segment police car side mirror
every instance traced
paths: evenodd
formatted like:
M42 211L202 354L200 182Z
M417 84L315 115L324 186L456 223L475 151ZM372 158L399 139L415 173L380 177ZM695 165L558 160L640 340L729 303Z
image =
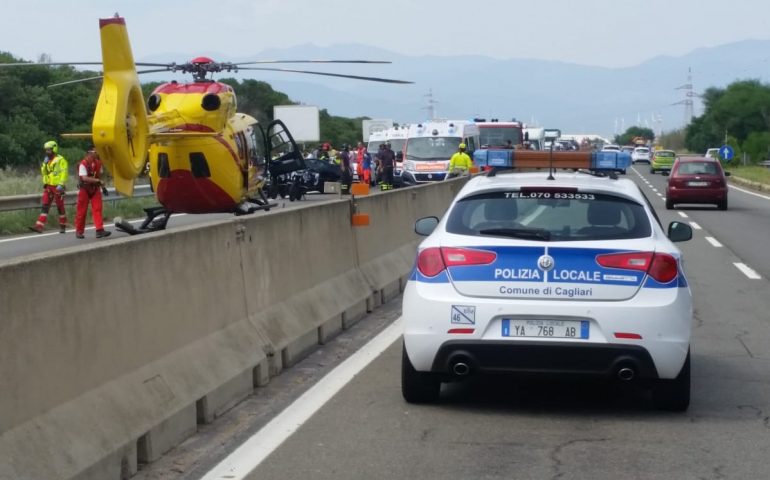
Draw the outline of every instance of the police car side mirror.
M415 233L422 236L427 236L431 234L435 229L439 222L438 218L434 216L419 218L415 223Z
M690 240L692 237L692 228L688 224L676 221L669 223L668 230L668 238L673 242L681 242Z

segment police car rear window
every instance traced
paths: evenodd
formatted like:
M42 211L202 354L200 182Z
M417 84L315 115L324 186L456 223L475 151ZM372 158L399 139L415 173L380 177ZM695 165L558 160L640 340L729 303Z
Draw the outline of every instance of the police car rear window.
M465 197L457 202L448 217L446 228L449 233L478 236L503 237L548 241L574 241L643 238L650 236L652 232L649 218L643 206L625 198L604 194L580 192L575 189L553 190L526 189L520 190L489 192Z

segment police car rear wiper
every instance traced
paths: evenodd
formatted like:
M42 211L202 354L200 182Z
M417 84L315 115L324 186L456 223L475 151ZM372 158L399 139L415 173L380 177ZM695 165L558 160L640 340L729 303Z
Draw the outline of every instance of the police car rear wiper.
M479 231L480 234L489 235L497 235L525 239L549 241L551 238L551 232L541 228L494 228L492 229L484 229Z

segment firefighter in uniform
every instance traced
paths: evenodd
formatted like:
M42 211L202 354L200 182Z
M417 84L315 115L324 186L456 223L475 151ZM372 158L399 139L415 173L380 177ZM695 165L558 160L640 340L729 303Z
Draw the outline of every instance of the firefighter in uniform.
M38 218L34 226L29 227L33 232L42 233L46 224L49 211L52 203L55 202L59 213L59 219L60 233L65 233L67 220L64 202L65 191L65 187L68 177L68 165L66 159L62 156L58 154L58 144L54 141L49 141L44 144L45 155L41 168L43 186L42 203L41 213Z
M102 193L107 193L102 183L101 178L103 166L98 154L93 146L89 148L85 157L79 164L78 171L79 181L78 185L79 189L77 201L77 208L75 222L76 237L80 239L84 238L84 232L89 202L92 208L92 217L96 231L95 238L101 238L109 236L112 232L104 230L102 210L103 205L102 200Z
M447 178L451 178L468 174L473 164L469 155L465 152L466 146L464 143L460 143L458 147L458 151L451 157L448 168L448 173Z

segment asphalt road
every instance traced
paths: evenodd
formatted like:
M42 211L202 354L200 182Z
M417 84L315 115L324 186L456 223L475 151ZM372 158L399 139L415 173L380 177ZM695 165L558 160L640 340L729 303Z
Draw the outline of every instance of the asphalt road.
M629 177L640 183L665 224L673 220L697 223L692 241L681 244L695 305L695 321L692 342L692 402L686 413L665 413L654 410L645 391L634 385L609 386L582 382L524 381L504 376L445 386L439 404L420 407L403 402L400 391L400 340L392 343L306 421L291 420L284 428L293 433L274 450L244 454L267 456L250 475L231 474L218 477L232 479L380 479L403 478L438 479L757 479L770 477L770 300L763 244L770 233L768 215L770 200L730 190L730 210L723 212L712 209L664 210L662 180L639 167L629 170ZM143 469L138 479L199 479L254 432L264 432L285 406L305 405L292 401L341 360L338 356L362 337L373 336L397 315L401 300L396 300L270 383L255 396L160 461ZM760 278L752 278L736 266L740 262L760 273ZM264 450L271 439L256 437L256 445ZM316 385L334 379L337 369Z
M39 234L32 233L5 237L0 237L0 261L54 250L82 245L86 246L92 242L103 242L118 238L129 236L128 234L115 230L113 224L106 224L105 228L112 231L112 235L107 238L97 240L94 236L94 230L92 226L86 228L85 239L76 239L72 225L74 212L68 211L70 223L66 234L60 234L54 230ZM250 215L264 215L274 213L283 209L300 208L305 205L339 199L339 195L310 193L303 200L291 202L287 199L275 199L276 206L271 208L269 212L261 211L254 212ZM225 219L234 218L234 214L205 214L201 215L175 214L169 221L167 228L171 229ZM142 219L130 222L136 226L141 225Z

